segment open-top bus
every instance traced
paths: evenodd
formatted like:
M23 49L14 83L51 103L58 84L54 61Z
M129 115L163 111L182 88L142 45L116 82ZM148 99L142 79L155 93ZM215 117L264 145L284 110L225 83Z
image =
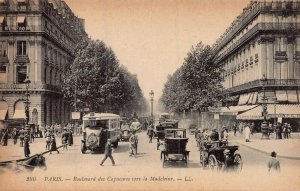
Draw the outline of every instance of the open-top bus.
M118 115L110 113L93 113L93 112L88 114L83 117L83 123L82 127L83 135L83 139L81 145L81 152L84 153L88 150L94 151L98 151L103 152L105 148L105 145L108 139L111 139L112 143L115 148L118 146L118 141L119 143L121 133L120 124L121 117Z

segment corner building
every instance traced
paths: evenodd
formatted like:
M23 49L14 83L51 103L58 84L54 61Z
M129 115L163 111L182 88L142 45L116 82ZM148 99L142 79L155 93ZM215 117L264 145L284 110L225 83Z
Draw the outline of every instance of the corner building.
M63 94L61 90L61 86L66 67L72 62L75 43L87 37L84 27L84 20L76 17L72 11L64 1L60 0L0 0L0 21L1 25L0 32L0 126L9 126L24 123L25 113L25 108L24 103L25 99L26 85L24 81L27 75L31 82L29 85L30 100L29 111L29 122L37 124L47 124L68 122L70 118L70 107L63 98Z
M267 119L271 122L279 119L283 122L290 122L294 128L299 127L300 111L300 10L300 0L292 1L264 1L262 2L252 1L234 21L231 25L213 46L216 55L214 61L220 64L224 68L223 77L223 85L227 94L231 99L229 108L224 107L219 110L221 115L233 115L236 119L240 120L261 122L263 118L262 113L262 99L265 94L267 105Z

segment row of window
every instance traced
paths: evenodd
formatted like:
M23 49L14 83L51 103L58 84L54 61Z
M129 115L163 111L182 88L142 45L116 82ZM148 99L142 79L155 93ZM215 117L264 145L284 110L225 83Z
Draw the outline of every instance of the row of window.
M51 26L53 25L48 25L48 23L49 22L45 21L45 28L48 32L61 42L68 47L71 47L72 42L65 37L65 35L64 35L56 29L53 28L56 28ZM17 16L17 17L16 23L17 21L16 29L14 30L21 31L30 31L30 28L27 22L26 16ZM6 17L0 16L0 19L2 31L11 31L12 29L7 24Z
M26 41L17 41L17 55L19 55L23 56L27 55L27 45ZM6 41L0 41L0 57L7 57L7 47L8 49L7 43Z
M62 61L62 55L55 51L50 51L51 50L46 47L44 49L47 59L49 54L50 56L51 61L55 61L53 62L56 63L59 61L59 65L61 65ZM25 41L17 41L17 56L26 56L27 54L27 42ZM7 57L7 48L8 50L7 42L5 41L0 41L0 57Z
M61 83L62 77L60 73L56 73L55 71L50 71L49 75L47 75L47 69L45 69L44 72L44 81L48 83L49 84L53 84L53 85ZM19 65L21 66L16 66L16 83L21 84L23 84L26 78L27 74L27 66L25 65ZM7 66L5 65L0 65L0 84L8 83L7 82ZM49 78L49 82L48 80L47 78Z
M26 78L27 74L27 66L16 66L16 83L21 84L23 84ZM7 66L5 65L1 65L0 68L0 84L4 84L7 83Z
M253 62L257 63L259 61L258 54L255 54L254 59L253 56L248 57L250 58L244 59L243 61L239 61L241 60L241 56L238 60L238 57L236 60L232 59L228 60L230 61L225 61L224 68L225 69L229 70L231 68L233 70L237 68L241 68L246 67L253 64ZM242 64L236 64L235 61L237 61L241 63ZM235 66L232 66L233 65Z

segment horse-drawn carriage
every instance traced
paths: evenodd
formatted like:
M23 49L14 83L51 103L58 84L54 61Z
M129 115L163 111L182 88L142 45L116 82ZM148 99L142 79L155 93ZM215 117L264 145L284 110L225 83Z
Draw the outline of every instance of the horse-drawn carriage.
M189 151L186 150L186 146L188 141L188 139L186 136L186 129L165 129L164 132L165 132L164 145L165 148L161 151L161 161L163 158L163 168L169 162L167 161L178 162L183 162L187 165L188 165Z
M203 141L200 146L200 163L202 167L206 167L208 166L211 170L215 170L215 169L219 170L223 169L224 170L241 171L243 165L241 156L237 151L239 147L240 146L229 146L227 141L223 140L219 141Z

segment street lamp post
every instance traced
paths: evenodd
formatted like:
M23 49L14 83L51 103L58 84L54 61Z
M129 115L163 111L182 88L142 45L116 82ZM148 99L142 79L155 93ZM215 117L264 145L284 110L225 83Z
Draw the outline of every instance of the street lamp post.
M152 123L154 123L153 114L153 107L154 97L154 93L152 89L149 94L150 95L151 109L151 117Z
M261 78L262 84L263 96L262 100L262 104L263 112L262 110L263 121L261 125L262 138L260 139L269 139L269 128L267 120L266 122L267 113L268 115L267 108L267 99L265 95L265 84L267 81L267 79L265 75L264 74L262 80Z
M24 81L25 85L26 83L26 100L24 101L25 107L25 130L27 131L31 130L29 128L29 104L30 104L29 99L30 94L29 93L29 84L32 82L28 79L28 75Z
M274 125L278 124L277 123L276 110L277 99L275 96L274 101Z

